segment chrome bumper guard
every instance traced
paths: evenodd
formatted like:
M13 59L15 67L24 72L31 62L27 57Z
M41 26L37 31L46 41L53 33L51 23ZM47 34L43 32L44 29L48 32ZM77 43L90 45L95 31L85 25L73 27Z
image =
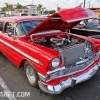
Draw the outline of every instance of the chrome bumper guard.
M45 92L49 93L50 94L59 94L65 89L69 87L72 87L77 84L87 80L91 78L97 71L98 69L98 65L96 65L87 72L83 74L76 77L74 77L68 78L68 79L61 82L57 85L53 86L46 84L40 81L38 82L39 84L40 89L44 91Z

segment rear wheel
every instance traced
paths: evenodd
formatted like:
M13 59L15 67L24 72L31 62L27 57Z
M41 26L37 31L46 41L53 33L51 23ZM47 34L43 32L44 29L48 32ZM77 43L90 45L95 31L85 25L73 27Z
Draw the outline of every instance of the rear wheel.
M37 72L33 65L27 61L26 61L24 65L25 73L28 81L30 85L35 86L33 87L38 87L38 78L39 80Z

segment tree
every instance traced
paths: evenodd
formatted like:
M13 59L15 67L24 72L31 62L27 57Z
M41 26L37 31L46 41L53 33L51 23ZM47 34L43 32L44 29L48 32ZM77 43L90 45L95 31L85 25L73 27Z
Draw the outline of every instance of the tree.
M43 6L44 5L38 4L37 9L39 12L40 14L41 12L41 10Z
M12 15L13 5L12 4L9 4L9 9L11 12Z
M0 10L4 12L8 10L7 9L6 7L2 7L4 8L0 8L2 9Z
M48 10L50 11L46 10L45 13L48 14L52 14L56 12L55 10Z
M9 4L7 3L3 3L6 5L7 11L9 8Z
M9 9L12 13L13 7L13 5L11 4L5 3L6 7L5 6L3 10L8 11L9 14Z
M14 6L17 6L14 8L18 9L17 12L22 12L22 8L21 10L22 6L22 5L18 3Z
M9 4L7 3L3 3L6 5L5 10L8 11L8 15L9 13Z
M11 4L9 4L9 10L13 11L11 10L13 10L13 5Z
M18 3L14 6L16 6L16 9L21 9L22 7L22 5Z

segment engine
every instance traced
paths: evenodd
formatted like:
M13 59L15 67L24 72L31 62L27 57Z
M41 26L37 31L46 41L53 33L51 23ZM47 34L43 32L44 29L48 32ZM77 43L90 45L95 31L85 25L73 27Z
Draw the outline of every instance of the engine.
M54 49L59 48L61 48L69 44L70 44L70 40L69 42L66 38L60 38L62 39L54 38L54 37L50 39L50 47Z
M85 41L79 38L72 37L64 38L59 38L61 39L53 37L51 39L50 37L49 44L50 48L55 49L55 50L62 49L67 47L72 46L76 44L80 44L85 42Z
M61 49L67 47L72 46L76 44L84 43L85 41L79 38L71 37L67 38L63 38L51 37L46 37L49 39L42 38L35 40L35 43L37 43L41 45L46 46L53 49L58 51L58 49Z
M41 45L45 46L54 50L55 50L61 54L63 64L66 66L77 63L81 63L79 62L84 61L84 59L89 59L93 57L93 51L91 43L88 42L80 38L74 37L75 36L70 36L66 38L59 38L51 36L52 37L40 38L42 39L37 39L35 42Z

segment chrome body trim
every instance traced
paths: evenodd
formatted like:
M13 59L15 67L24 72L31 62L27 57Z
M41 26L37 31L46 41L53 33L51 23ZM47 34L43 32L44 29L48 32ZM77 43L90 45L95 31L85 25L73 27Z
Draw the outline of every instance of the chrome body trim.
M88 29L83 29L77 28L73 28L71 29L80 30L84 30L92 32L100 32L100 30Z
M49 75L58 71L65 69L65 66L62 66L62 67L55 69L53 71L49 71L48 70L47 75Z
M72 84L75 85L82 82L87 80L91 78L97 71L99 67L98 68L98 64L96 65L88 71L87 72L76 77L70 77L66 80L62 81L58 84L53 86L51 85L49 85L40 81L38 81L38 82L40 89L47 93L52 94L59 94L65 89L69 87L72 87ZM74 81L76 82L73 82Z
M1 39L0 38L0 42L1 42L7 46L13 49L24 56L36 63L40 65L43 65L41 62L31 56L19 49L5 41Z
M45 82L46 81L46 77L40 73L38 73L39 79Z

